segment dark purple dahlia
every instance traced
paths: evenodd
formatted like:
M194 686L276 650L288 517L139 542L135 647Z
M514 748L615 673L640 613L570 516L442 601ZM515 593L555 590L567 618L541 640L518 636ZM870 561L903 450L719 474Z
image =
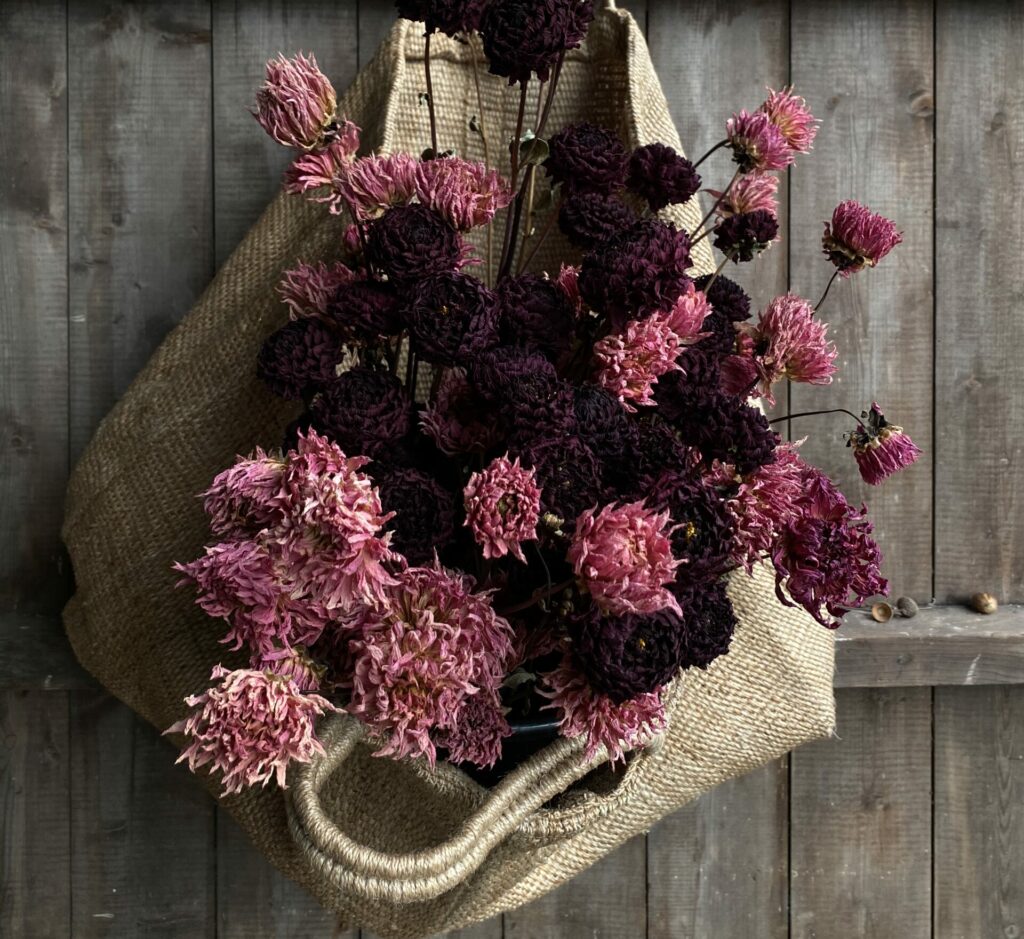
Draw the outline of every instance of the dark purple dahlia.
M574 246L587 250L638 221L636 212L617 195L588 191L571 192L559 210L558 223L560 229Z
M563 531L571 532L579 515L586 509L597 505L602 496L599 464L592 451L577 436L559 437L546 434L537 438L519 452L522 465L535 470L538 484L541 488L541 508L544 513L552 513L564 522Z
M702 584L691 590L673 590L683 610L680 667L705 669L718 657L728 652L737 623L734 611L726 590L726 581L722 579L709 583Z
M313 319L302 319L288 322L265 341L257 358L257 375L273 393L283 398L297 400L334 380L336 367L342 357L341 343L337 336L320 321Z
M728 256L735 262L750 262L754 256L767 249L778 236L778 220L772 212L762 209L751 212L734 215L724 219L718 225L714 242L715 247Z
M407 436L414 425L414 405L399 380L389 373L359 366L339 376L313 402L311 409L315 429L331 438L350 456L365 455L374 458L393 456L394 447Z
M559 361L568 351L573 337L574 314L565 294L555 283L539 275L527 273L517 277L504 279L498 286L498 304L500 311L500 331L502 344L541 354L554 362Z
M386 527L393 532L392 547L403 555L413 565L428 564L436 551L441 553L453 539L455 532L455 505L451 494L432 477L418 469L407 467L385 467L371 470L372 477L379 490L383 511L397 513Z
M695 280L695 287L706 294L708 301L714 309L732 322L742 322L750 317L750 298L740 286L729 278L720 274L712 280L712 275L705 275Z
M369 224L366 248L366 260L375 268L386 274L390 281L400 286L407 286L433 274L456 271L464 261L465 247L460 235L446 220L426 206L418 203L391 208L382 216Z
M584 122L567 126L552 136L549 142L550 154L544 165L550 177L557 183L561 183L569 190L584 190L607 192L624 187L628 155L619 137L609 129Z
M629 228L602 242L584 257L579 280L582 296L591 307L608 316L614 330L621 330L628 320L647 316L656 311L669 309L689 282L686 272L690 264L690 240L686 232L678 230L673 225L654 218L647 218L639 221Z
M548 79L560 56L566 51L579 46L593 17L593 0L492 0L484 11L479 26L491 73L507 78L510 84L527 82L533 73L543 81Z
M714 341L712 336L700 344L685 348L677 360L682 370L677 380L681 386L692 389L716 390L720 387L722 357L724 353L713 347L703 346L703 343ZM707 324L710 317L705 320Z
M428 33L438 30L452 37L459 33L473 32L478 28L487 0L396 0L396 5L399 16L414 21L421 21L425 23Z
M634 495L641 496L645 495L649 487L662 473L684 466L690 466L693 462L693 455L688 447L683 444L670 424L656 413L646 413L634 420L637 435L635 467L633 467L635 491Z
M678 153L672 148L660 143L652 143L636 149L630 158L627 184L630 189L646 200L651 210L657 212L671 204L685 203L697 192L701 184L701 178L690 161Z
M427 277L414 287L411 299L403 311L416 352L426 361L438 365L454 366L467 357L497 346L499 317L496 296L478 279L461 273L445 272Z
M326 313L346 338L372 341L378 338L397 335L401 330L401 319L395 294L387 284L369 280L351 282L340 287L334 298L328 303Z
M617 490L624 484L631 483L636 471L635 461L638 442L637 428L616 396L599 386L586 383L576 386L574 394L574 410L578 436L592 451L600 462L603 480L611 487Z

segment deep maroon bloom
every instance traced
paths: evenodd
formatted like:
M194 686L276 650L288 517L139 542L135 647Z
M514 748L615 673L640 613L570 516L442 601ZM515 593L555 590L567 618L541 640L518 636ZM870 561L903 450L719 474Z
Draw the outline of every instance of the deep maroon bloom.
M624 229L633 225L637 220L636 212L617 195L590 191L582 190L568 194L559 211L558 224L560 229L574 246L584 249L589 249Z
M537 274L526 273L500 282L497 292L500 315L500 332L502 344L541 354L557 363L568 352L574 331L574 313L565 295L555 283Z
M704 291L714 311L723 315L731 322L738 322L748 319L750 315L750 298L740 286L728 278L720 274L711 284L712 275L705 275L695 280L695 286L700 290Z
M660 143L653 143L636 148L630 158L627 184L630 189L646 200L651 210L657 212L669 205L685 203L697 192L701 183L701 178L690 161L670 147Z
M452 540L455 530L455 506L453 496L428 474L412 467L384 467L371 473L379 491L383 512L395 514L387 526L394 534L390 545L414 565L428 563L434 556L435 551L442 552Z
M605 615L594 605L588 611L573 618L569 624L572 657L575 663L586 676L595 690L606 695L615 703L622 703L641 694L654 692L673 679L680 669L684 632L680 615L667 609L648 614Z
M869 411L862 415L863 420L849 436L848 444L852 447L862 478L870 485L877 485L896 472L913 464L922 452L900 426L888 422L877 405L873 403Z
M500 697L497 692L481 691L467 698L461 706L454 726L435 734L436 745L446 750L448 760L453 763L470 763L482 768L493 767L501 756L502 742L512 732L504 713Z
M579 515L586 509L595 505L601 497L601 476L600 467L593 453L578 437L572 436L559 438L546 435L535 440L520 452L522 466L536 470L537 483L541 486L541 508L543 513L551 513L563 522L562 530L571 532Z
M473 32L478 28L487 0L396 0L396 5L399 16L406 19L424 22L428 33L438 30L452 37L459 33Z
M677 594L683 613L681 620L682 631L680 664L681 668L693 668L706 669L715 659L728 652L737 623L734 610L726 591L726 580L720 579Z
M579 438L592 450L600 463L602 478L606 485L618 491L622 488L635 485L637 468L635 464L638 441L638 430L615 395L595 384L585 383L574 387L574 410ZM633 494L629 491L620 494Z
M668 310L690 281L686 273L690 263L690 240L686 232L678 230L673 225L653 217L639 221L629 228L602 242L584 257L579 282L582 297L590 306L608 316L613 327L618 330L629 320Z
M344 355L339 338L317 319L304 319L288 322L265 341L257 359L257 375L275 395L289 399L300 399L306 394L321 388L335 379L335 368Z
M866 267L873 267L903 240L894 223L883 216L871 212L867 207L853 200L847 200L836 206L830 223L826 222L823 240L823 251L845 279Z
M778 238L778 221L774 214L766 210L758 210L753 212L729 216L721 221L717 227L714 245L724 254L728 255L734 263L751 261L754 256L767 249Z
M550 138L550 154L544 165L549 175L555 183L561 183L569 190L587 190L607 193L624 186L628 160L627 151L618 136L611 130L585 122L566 126Z
M466 249L461 237L452 225L432 210L421 204L412 204L393 208L368 226L366 256L369 263L386 274L396 284L407 286L433 274L454 272L464 265Z
M794 161L794 153L782 130L762 111L752 113L742 110L727 121L727 135L735 162L743 173L760 173L784 169Z
M467 379L464 370L451 368L444 373L434 399L426 406L420 417L420 424L423 431L436 445L441 452L450 456L461 453L484 452L498 441L501 428L489 412L484 401Z
M370 280L359 280L340 286L326 306L326 318L335 325L346 338L372 341L380 337L396 335L403 328L395 293L387 284Z
M392 449L413 429L414 407L401 382L389 373L359 366L339 376L314 401L311 408L316 428L332 439L347 453L364 455L375 458L392 455Z
M469 356L497 346L499 317L495 295L478 279L461 273L446 272L427 277L414 287L411 299L403 312L416 351L425 361L440 365L454 366Z
M565 51L579 46L593 17L593 0L500 0L488 4L480 22L483 44L492 74L508 78L509 84L526 83L534 73L541 81L546 81L559 58Z
M681 440L670 424L657 414L647 414L635 421L636 434L635 465L630 465L629 472L635 475L636 495L646 495L649 488L663 472L689 466L693 464L693 452ZM679 372L672 376L673 382L678 380Z

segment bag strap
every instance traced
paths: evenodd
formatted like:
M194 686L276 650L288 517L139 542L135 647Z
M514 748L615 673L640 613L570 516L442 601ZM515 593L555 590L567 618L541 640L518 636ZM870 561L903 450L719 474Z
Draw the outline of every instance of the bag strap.
M364 737L364 725L348 715L336 715L328 720L320 735L327 753L317 761L293 767L288 802L289 827L304 857L341 889L369 899L408 902L434 898L456 887L481 866L491 852L540 807L608 759L604 747L590 760L583 758L583 739L561 739L515 770L489 791L486 799L448 839L431 847L403 853L385 852L360 843L343 832L326 810L320 795L332 774L347 760Z

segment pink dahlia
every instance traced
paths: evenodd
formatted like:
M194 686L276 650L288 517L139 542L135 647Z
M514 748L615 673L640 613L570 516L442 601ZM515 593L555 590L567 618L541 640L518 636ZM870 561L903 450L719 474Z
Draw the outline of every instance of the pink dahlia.
M792 150L805 154L810 151L818 129L818 121L809 110L805 99L792 93L792 87L776 91L768 88L769 95L760 110L767 115L783 134Z
M466 512L465 525L469 527L485 558L498 558L510 553L522 562L527 562L521 547L522 542L537 539L536 528L540 514L541 489L537 486L535 470L521 468L518 456L513 463L507 455L491 461L487 467L471 476L464 490L464 501Z
M445 372L433 401L429 402L421 412L420 425L424 433L431 438L440 450L447 455L485 451L499 440L500 430L490 416L484 404L468 381L463 369L453 368Z
M253 653L250 664L254 670L271 672L278 677L292 682L303 692L319 691L325 668L314 661L303 646L297 646L293 648L283 648L261 653Z
M344 627L349 635L348 652L353 665L349 711L360 718L384 742L377 755L413 756L424 755L433 766L436 756L436 734L456 731L462 710L473 695L498 692L512 649L512 629L506 620L496 614L486 595L473 592L473 582L466 576L436 565L432 567L411 567L402 572L394 585L387 588L381 605L356 607L345 616Z
M505 716L500 697L496 691L482 691L467 698L461 708L455 726L435 734L435 744L448 750L448 759L455 763L470 763L480 767L493 767L500 757L504 738L510 735L511 729Z
M707 316L711 311L711 306L705 294L689 282L668 312L664 314L654 314L662 317L683 344L688 344L702 338L701 329Z
M306 763L325 751L315 735L315 718L338 709L319 695L303 693L294 682L263 671L247 670L230 671L217 664L210 677L220 682L200 695L187 697L184 702L194 710L188 717L172 725L164 734L181 733L190 739L177 762L187 760L191 771L208 763L221 772L224 792L228 794L275 779L279 787L286 788L286 769L291 761Z
M864 419L849 436L849 444L853 450L862 478L870 485L877 485L896 472L913 464L922 452L900 426L888 423L877 404L873 403L869 411L863 415Z
M627 411L637 411L634 405L651 406L655 404L653 390L658 378L672 371L682 370L677 361L684 344L664 316L656 314L641 320L633 320L626 324L624 333L610 335L593 344L593 354L595 366L594 380L618 398Z
M747 174L735 179L724 196L721 191L709 189L708 193L718 202L714 212L720 217L727 218L736 215L743 215L758 211L766 211L776 218L778 213L777 192L780 178L770 175Z
M546 687L539 692L552 702L544 707L560 711L560 732L568 738L586 735L585 759L591 759L602 745L607 749L611 761L624 760L626 752L646 744L667 726L660 690L645 693L621 703L615 703L607 696L595 691L586 677L576 669L568 656L557 669L541 676Z
M203 495L203 506L210 520L210 528L216 535L232 537L255 533L264 528L277 524L283 519L287 506L287 501L282 488L284 465L283 460L269 456L259 448L248 458L238 458L234 466L218 474Z
M359 143L359 128L349 122L345 122L339 136L323 150L300 155L286 170L284 176L284 190L291 194L304 194L314 202L326 204L331 214L341 214L347 207L336 186L342 175L355 158Z
M465 231L490 223L497 211L508 206L512 198L511 190L496 170L488 169L485 164L469 162L452 156L417 163L415 178L416 193L420 201L448 220L457 230Z
M600 608L609 614L652 613L665 608L681 613L678 601L665 586L673 581L676 569L682 562L672 557L671 544L672 529L668 512L657 513L646 508L641 500L621 506L605 505L599 513L592 509L584 511L579 517L568 557L582 586L589 591Z
M345 164L334 180L334 190L356 219L362 221L378 218L390 207L407 204L416 193L416 175L419 161L404 152L394 154L368 156Z
M728 393L747 394L755 388L771 404L775 403L771 386L780 379L820 385L830 384L835 370L836 346L826 338L828 326L815 317L813 308L805 299L790 294L774 298L761 313L755 325L740 325L740 355L728 357L723 365L722 386Z
M335 116L337 104L335 91L331 83L319 69L313 54L307 57L300 53L290 60L281 55L266 64L266 80L257 93L254 117L271 137L282 145L306 151L319 150L337 135Z
M763 173L768 171L784 169L794 161L793 152L785 136L768 115L760 111L752 113L742 110L727 121L727 136L735 161L743 173Z
M340 262L329 264L321 261L314 264L299 263L298 267L285 272L278 287L278 292L287 307L293 320L310 317L325 318L328 305L335 297L340 287L352 283L359 275Z
M822 244L824 253L835 266L842 277L846 278L866 267L873 267L897 245L902 242L902 233L898 232L894 223L881 215L873 213L865 206L855 200L846 200L835 207L831 222L826 222Z

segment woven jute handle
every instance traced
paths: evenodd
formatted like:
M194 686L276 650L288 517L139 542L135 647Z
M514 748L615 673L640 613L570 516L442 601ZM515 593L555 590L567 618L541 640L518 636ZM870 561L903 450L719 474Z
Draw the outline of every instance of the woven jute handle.
M506 839L539 808L609 758L603 748L591 759L583 759L583 739L560 739L537 756L513 771L489 792L486 799L447 840L432 847L404 853L385 852L360 843L343 832L325 810L320 794L330 777L352 753L365 734L362 724L347 715L330 718L320 733L327 754L315 763L297 765L291 776L288 805L289 827L304 857L340 889L371 899L407 902L434 898L456 887L481 866L493 849Z

